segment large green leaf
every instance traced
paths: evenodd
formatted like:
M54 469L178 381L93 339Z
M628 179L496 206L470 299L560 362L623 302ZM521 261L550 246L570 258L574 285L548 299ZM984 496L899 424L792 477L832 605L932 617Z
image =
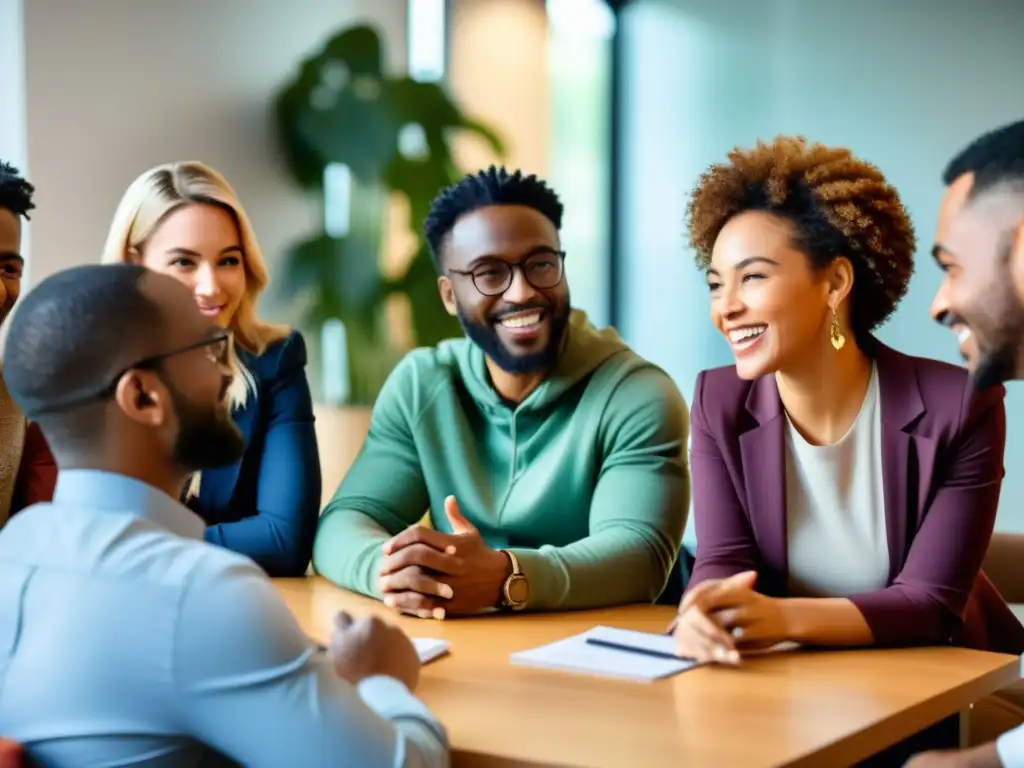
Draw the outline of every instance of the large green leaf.
M345 164L352 172L350 227L343 239L322 234L297 244L286 254L282 290L295 301L305 301L307 322L316 325L336 317L346 326L351 402L371 402L402 351L389 333L384 308L390 291L404 292L410 301L415 342L426 346L462 333L457 320L446 313L437 292L435 269L419 230L435 195L462 176L453 159L451 142L458 133L477 134L501 157L506 150L500 137L491 128L463 114L442 85L386 75L380 34L371 26L361 25L340 31L300 65L295 78L282 89L275 102L278 131L286 162L298 184L307 189L322 189L325 168L331 164ZM388 194L397 192L408 200L411 228L418 234L418 250L405 274L393 283L384 279L379 268ZM419 145L410 150L406 139L419 136Z
M416 346L432 346L444 339L463 336L462 329L457 319L448 314L440 298L437 286L437 273L426 244L422 242L398 288L408 296L410 302Z

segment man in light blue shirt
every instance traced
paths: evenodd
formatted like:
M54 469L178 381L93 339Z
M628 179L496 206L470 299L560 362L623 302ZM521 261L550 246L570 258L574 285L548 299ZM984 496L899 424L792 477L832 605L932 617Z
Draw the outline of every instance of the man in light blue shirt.
M26 297L13 319L4 356L8 389L27 415L40 423L61 468L53 502L36 505L15 516L0 534L0 734L23 743L30 757L53 768L223 766L240 765L248 768L448 766L449 754L444 729L410 691L418 679L419 661L411 643L398 629L377 621L340 616L329 654L317 648L301 630L264 574L249 559L203 542L204 523L177 500L191 472L232 462L244 447L226 398L231 376L231 336L200 314L188 290L175 280L133 265L79 267L49 277Z
M953 331L977 386L983 387L1024 378L1024 120L990 132L975 140L950 162L943 176L947 189L939 214L933 255L945 276L932 304L932 317ZM1003 734L996 740L961 751L930 752L916 756L906 768L1024 768L1024 725ZM997 693L1000 711L1024 713L1021 703L1021 684Z

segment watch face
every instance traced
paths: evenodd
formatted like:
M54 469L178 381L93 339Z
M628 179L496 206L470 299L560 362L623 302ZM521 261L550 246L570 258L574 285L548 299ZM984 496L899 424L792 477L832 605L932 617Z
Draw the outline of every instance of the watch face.
M530 592L528 581L524 577L520 577L511 579L507 587L507 593L510 602L515 605L520 605L527 602Z

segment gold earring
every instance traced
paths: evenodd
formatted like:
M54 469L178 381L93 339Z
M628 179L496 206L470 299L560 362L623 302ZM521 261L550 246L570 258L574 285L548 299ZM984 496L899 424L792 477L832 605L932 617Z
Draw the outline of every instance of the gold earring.
M830 328L830 341L835 350L841 350L846 343L846 339L841 330L839 323L837 312L833 310Z

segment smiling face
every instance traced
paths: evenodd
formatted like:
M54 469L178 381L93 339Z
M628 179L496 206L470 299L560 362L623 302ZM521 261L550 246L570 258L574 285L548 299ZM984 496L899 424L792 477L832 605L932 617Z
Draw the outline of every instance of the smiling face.
M21 219L11 211L5 208L0 208L0 325L7 319L19 296L24 263L23 258L20 253L21 229Z
M517 205L495 205L478 209L459 218L445 240L441 256L445 275L438 279L441 296L449 313L458 316L468 336L502 369L511 373L531 373L546 370L555 362L568 321L570 309L569 291L563 277L558 233L551 221L534 209Z
M219 206L206 204L186 204L172 211L154 230L146 241L140 254L142 264L154 270L171 276L183 283L190 289L202 313L226 328L230 324L245 294L246 278L241 240L235 219L229 211Z
M1024 378L1024 305L1014 286L1014 265L1024 260L1024 194L1008 186L987 190L972 200L973 174L967 173L956 180L948 188L940 209L933 255L945 275L931 306L931 317L953 331L976 386L983 388L1014 378Z
M711 301L711 321L726 338L735 356L738 376L745 379L754 379L783 369L808 354L821 355L826 348L833 307L841 304L852 284L852 272L846 259L837 259L826 270L816 271L805 253L794 244L794 228L786 219L761 211L748 211L732 217L724 226L715 241L707 277Z

